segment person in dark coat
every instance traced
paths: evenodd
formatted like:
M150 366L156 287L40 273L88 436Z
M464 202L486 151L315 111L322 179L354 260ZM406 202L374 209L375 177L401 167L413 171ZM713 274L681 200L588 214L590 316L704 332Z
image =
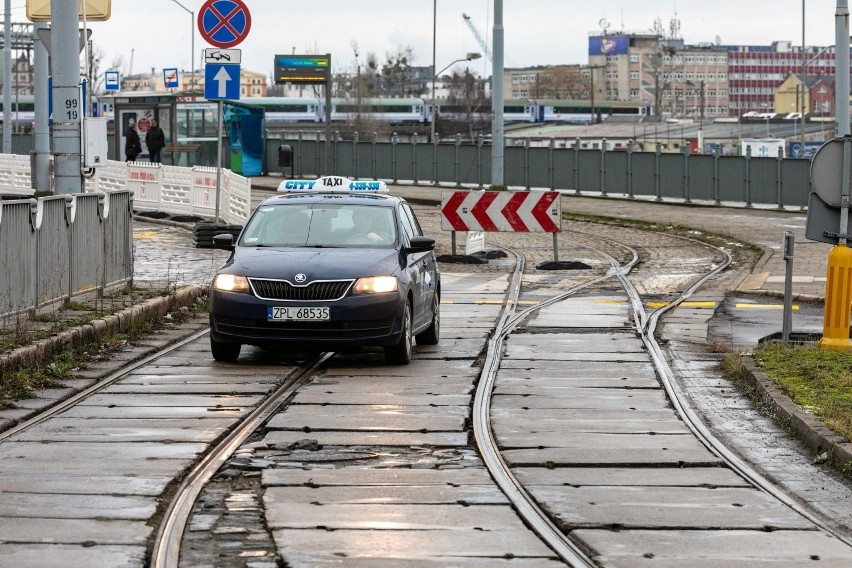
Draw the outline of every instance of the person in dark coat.
M147 131L145 139L149 154L149 160L153 163L161 163L161 151L165 146L165 138L163 130L158 125L158 121L154 118L151 123L151 127Z
M126 138L125 147L126 162L130 162L135 161L136 159L142 151L140 138L136 130L136 124L131 122L125 135Z

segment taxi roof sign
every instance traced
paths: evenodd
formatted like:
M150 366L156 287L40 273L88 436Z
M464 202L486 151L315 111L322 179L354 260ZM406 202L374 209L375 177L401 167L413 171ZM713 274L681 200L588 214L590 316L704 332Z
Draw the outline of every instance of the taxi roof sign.
M348 193L389 193L389 190L385 182L379 181L355 181L345 178L337 176L327 176L312 180L285 180L280 183L277 191L282 192L295 192L304 193L315 192Z
M51 22L51 0L26 0L26 15L27 19L33 22ZM86 0L86 19L89 21L105 21L109 19L111 14L111 0ZM83 8L83 0L78 0L78 9L79 19L82 20Z

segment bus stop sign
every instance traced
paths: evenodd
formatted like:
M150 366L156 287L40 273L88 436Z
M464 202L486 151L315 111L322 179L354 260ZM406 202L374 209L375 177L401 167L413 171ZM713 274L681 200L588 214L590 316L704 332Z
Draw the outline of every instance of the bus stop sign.
M197 20L198 28L203 38L213 46L221 48L229 48L239 44L247 37L251 27L251 16L247 6L242 0L207 0L200 9Z

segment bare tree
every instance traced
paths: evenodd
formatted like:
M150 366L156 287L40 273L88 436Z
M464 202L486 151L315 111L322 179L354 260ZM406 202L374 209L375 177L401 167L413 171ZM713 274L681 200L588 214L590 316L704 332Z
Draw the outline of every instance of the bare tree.
M588 82L584 78L580 66L575 66L561 65L557 66L550 66L538 73L538 79L533 91L534 98L567 99L581 100L589 98L590 94Z
M471 73L469 69L465 69L463 73L453 72L448 84L449 95L447 100L448 106L452 108L454 113L441 116L442 122L456 122L456 129L461 123L466 129L466 134L472 141L478 133L487 131L490 127L490 100L485 97L485 85L475 72ZM452 128L452 124L444 124L445 128L441 128L445 133Z
M416 85L413 81L411 68L415 58L413 48L408 46L394 53L386 52L386 62L381 72L386 94L393 97L401 97L422 96L426 91L425 85Z

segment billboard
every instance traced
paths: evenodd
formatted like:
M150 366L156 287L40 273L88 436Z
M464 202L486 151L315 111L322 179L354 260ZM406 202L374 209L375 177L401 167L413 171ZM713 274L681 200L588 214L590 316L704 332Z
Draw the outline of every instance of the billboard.
M589 36L589 47L588 56L598 56L602 55L606 56L627 54L629 50L629 38L626 36Z
M330 76L330 55L321 56L313 55L276 55L274 62L275 84L289 83L324 83L328 81Z

